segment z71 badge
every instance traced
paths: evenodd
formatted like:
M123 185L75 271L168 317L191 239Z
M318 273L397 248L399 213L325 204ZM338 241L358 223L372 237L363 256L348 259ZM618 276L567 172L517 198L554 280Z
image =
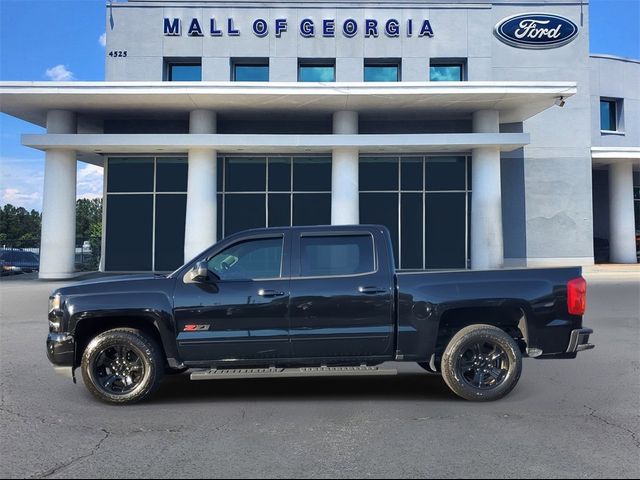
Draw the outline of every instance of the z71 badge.
M194 324L189 324L184 326L183 331L187 332L202 331L206 331L210 329L210 325Z

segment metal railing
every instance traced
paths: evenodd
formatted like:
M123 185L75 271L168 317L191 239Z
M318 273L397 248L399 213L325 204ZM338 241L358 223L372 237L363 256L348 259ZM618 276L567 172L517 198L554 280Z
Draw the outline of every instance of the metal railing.
M75 255L75 267L76 271L88 271L99 270L101 237L92 237L88 239L82 238L76 238ZM29 252L34 254L39 257L40 255L40 240L4 239L0 243L0 249L18 251Z

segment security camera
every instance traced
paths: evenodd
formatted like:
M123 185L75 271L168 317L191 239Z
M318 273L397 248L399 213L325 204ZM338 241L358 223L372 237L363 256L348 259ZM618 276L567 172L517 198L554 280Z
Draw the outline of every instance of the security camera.
M555 105L556 105L560 107L564 107L566 102L565 103L564 97L559 97L554 100Z

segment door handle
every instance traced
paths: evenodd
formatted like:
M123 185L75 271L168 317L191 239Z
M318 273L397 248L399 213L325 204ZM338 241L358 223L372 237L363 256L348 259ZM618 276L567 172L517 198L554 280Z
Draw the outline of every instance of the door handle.
M285 295L285 292L278 291L270 289L261 289L257 292L259 296L268 297L274 297L281 296Z
M378 287L371 286L365 287L366 286L361 286L357 288L359 292L364 294L371 295L379 294L384 293L387 291Z

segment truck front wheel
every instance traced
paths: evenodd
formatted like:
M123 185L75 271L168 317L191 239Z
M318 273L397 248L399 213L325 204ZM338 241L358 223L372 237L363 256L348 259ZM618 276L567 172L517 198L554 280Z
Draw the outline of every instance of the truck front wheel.
M89 344L83 354L81 368L84 382L88 390L97 398L108 403L117 404L128 404L137 402L147 399L158 387L164 371L164 363L160 348L154 340L139 330L121 328L107 331L95 337Z
M473 401L490 401L499 399L511 392L516 385L520 377L522 368L522 356L519 348L515 341L506 333L497 327L486 325L472 325L461 330L454 335L446 348L441 361L441 369L444 380L454 393L465 399Z

